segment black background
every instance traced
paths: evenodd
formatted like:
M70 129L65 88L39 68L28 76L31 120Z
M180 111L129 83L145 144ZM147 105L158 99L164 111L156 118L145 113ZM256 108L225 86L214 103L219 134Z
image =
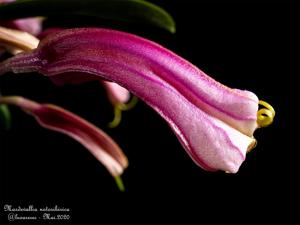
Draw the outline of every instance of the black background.
M112 108L99 84L95 82L74 86L55 87L49 80L36 74L16 75L8 74L0 78L0 88L3 95L21 95L42 102L51 102L64 107L78 114L102 128L116 140L129 158L130 164L123 177L126 188L126 193L119 192L113 180L102 165L79 144L65 136L39 127L34 119L15 108L11 108L13 116L13 128L8 131L0 130L1 196L1 221L7 222L3 209L4 204L20 205L24 207L30 205L50 207L56 205L71 209L71 220L60 223L79 224L300 224L299 152L299 15L299 3L286 1L158 1L153 1L167 9L174 17L177 23L177 33L172 35L158 29L133 25L113 26L157 41L190 61L219 81L231 87L250 90L257 94L260 98L272 104L276 111L275 121L270 127L255 131L255 135L259 145L251 152L237 174L231 175L223 172L211 173L202 170L193 163L168 127L165 121L141 100L134 109L125 113L121 125L115 129L108 129L107 124L112 118ZM58 22L54 19L46 22L46 26L50 26ZM58 20L67 27L73 24L65 20ZM100 27L108 24L99 22Z

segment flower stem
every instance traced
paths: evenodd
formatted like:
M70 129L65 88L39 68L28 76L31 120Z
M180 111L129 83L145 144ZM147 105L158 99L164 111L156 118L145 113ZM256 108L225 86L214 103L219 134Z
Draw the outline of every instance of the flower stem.
M114 117L113 121L111 121L108 125L109 128L114 128L118 126L120 124L122 116L122 112L120 108L117 106L115 106L114 109Z
M133 96L130 101L126 104L121 103L116 105L114 108L114 117L113 121L112 121L108 124L109 128L113 128L117 127L120 123L122 118L122 111L127 111L131 109L137 104L138 100L139 99L135 96Z
M4 129L9 130L11 127L11 115L7 105L3 104L0 104L0 120L2 120Z
M126 191L125 190L125 187L122 180L121 176L114 176L114 178L119 190L122 192Z
M135 96L133 96L130 101L126 104L120 104L117 106L121 109L119 110L126 111L127 111L131 109L137 104L138 100L139 99Z

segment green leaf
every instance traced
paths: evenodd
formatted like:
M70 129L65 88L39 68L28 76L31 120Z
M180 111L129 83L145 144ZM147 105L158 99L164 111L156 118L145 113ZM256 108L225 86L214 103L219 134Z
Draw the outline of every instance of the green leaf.
M7 105L3 104L0 104L0 122L2 127L2 123L5 129L10 129L11 125L11 115Z
M105 19L121 21L139 23L160 27L172 33L176 30L174 21L170 14L160 7L152 3L141 0L20 0L18 1L7 4L0 5L0 20L6 20L20 18L40 16L45 16L74 15L82 15Z

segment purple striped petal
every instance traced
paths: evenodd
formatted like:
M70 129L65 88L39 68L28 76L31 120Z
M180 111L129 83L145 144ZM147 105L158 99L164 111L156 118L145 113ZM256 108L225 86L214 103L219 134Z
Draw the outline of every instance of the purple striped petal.
M119 147L108 135L90 123L74 114L57 106L49 104L40 104L24 98L22 97L15 96L11 97L0 97L0 104L11 104L19 107L36 118L40 125L48 129L56 131L67 135L76 140L88 149L108 170L114 177L121 175L128 164L127 158Z
M107 93L107 95L111 103L115 106L119 104L124 104L128 102L130 98L130 92L124 88L119 85L115 83L103 80L99 81L104 87ZM45 38L47 36L61 31L65 29L61 28L55 27L57 28L49 28L43 31L38 37L41 39ZM66 81L65 79L60 79L56 80L55 77L52 81L55 83L59 85L63 85L64 83L71 83L76 84L76 81L77 80L73 79L67 82ZM82 75L79 75L79 80L77 83L82 83ZM77 75L73 75L71 76L75 76ZM94 79L93 77L92 80Z
M246 152L254 145L255 141L252 137L257 125L258 100L255 94L245 91L229 88L217 82L193 65L179 56L157 44L137 36L122 32L104 29L83 28L67 30L49 36L42 41L37 49L29 53L20 54L8 60L0 65L0 74L10 71L17 73L35 71L62 82L78 81L82 80L103 78L117 83L124 87L153 107L168 123L177 136L183 146L196 163L207 170L215 170L219 169L231 172L237 172L245 157Z

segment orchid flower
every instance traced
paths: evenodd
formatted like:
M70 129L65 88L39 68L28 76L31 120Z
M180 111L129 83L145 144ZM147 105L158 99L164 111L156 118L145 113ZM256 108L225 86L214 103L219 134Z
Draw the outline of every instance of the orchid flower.
M44 127L67 135L80 143L89 150L94 157L103 164L115 179L121 191L125 189L119 177L128 165L128 160L118 145L106 134L104 132L85 120L74 114L64 109L54 105L48 104L42 104L17 96L10 96L6 97L0 96L0 104L6 104L18 106L27 113L35 117L39 124Z
M247 152L255 146L256 142L253 136L255 129L268 125L272 122L275 112L271 106L264 102L259 101L254 93L247 91L229 88L217 82L202 71L178 55L153 42L131 34L107 29L82 28L66 30L49 36L41 41L37 49L30 52L19 54L0 64L0 75L10 71L15 73L38 72L52 79L67 82L74 80L83 82L90 79L104 79L118 83L143 100L162 116L167 122L178 138L181 144L197 165L208 171L223 170L235 174L244 160ZM266 109L257 110L260 103L264 105Z
M38 17L34 17L36 18L28 18L20 19L5 21L1 21L1 24L5 26L5 27L9 27L15 29L17 29L28 32L29 33L36 36L37 35L41 32L42 28L41 22L42 24L42 18ZM14 0L0 0L0 4L4 4L16 1Z

